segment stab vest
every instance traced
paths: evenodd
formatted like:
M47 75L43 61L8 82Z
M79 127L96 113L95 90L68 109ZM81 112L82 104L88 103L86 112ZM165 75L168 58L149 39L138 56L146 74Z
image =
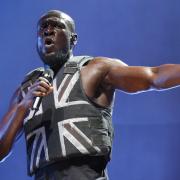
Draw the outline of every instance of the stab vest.
M103 156L109 160L111 151L113 133L111 115L111 108L107 108L101 107L91 101L86 95L82 87L80 72L81 67L90 61L93 57L83 56L77 56L70 59L59 71L54 78L53 83L53 92L47 96L43 98L38 111L34 114L32 109L24 121L24 128L27 150L28 175L33 175L38 169L55 162L71 158L72 157L78 157L87 155L90 156ZM43 72L43 68L38 68L27 75L21 87L24 94L27 92L28 88Z

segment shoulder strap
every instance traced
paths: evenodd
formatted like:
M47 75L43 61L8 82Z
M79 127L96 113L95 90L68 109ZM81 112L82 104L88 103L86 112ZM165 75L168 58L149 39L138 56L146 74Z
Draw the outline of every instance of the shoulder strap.
M76 56L72 59L74 59L74 61L78 63L78 67L80 67L80 68L84 65L89 61L93 59L95 57L89 56Z
M42 67L38 67L40 68L37 68L33 70L26 74L24 79L21 84L23 84L28 81L31 80L32 82L35 78L35 80L44 72L44 68Z
M64 74L73 74L84 65L89 61L93 59L93 57L89 56L75 56L73 57L65 64L64 69Z
M24 79L21 84L21 89L22 91L26 90L27 92L27 88L35 82L44 71L44 68L42 67L35 69L26 74Z

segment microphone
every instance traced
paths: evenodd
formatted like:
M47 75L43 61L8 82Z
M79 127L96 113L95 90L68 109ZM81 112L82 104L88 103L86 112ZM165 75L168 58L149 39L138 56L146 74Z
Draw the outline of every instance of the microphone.
M45 66L44 69L45 69L43 73L40 77L44 79L44 81L50 84L51 84L53 80L54 72L52 71L53 70L48 67L50 66ZM32 110L38 111L39 109L40 103L41 105L42 97L39 97L39 96L35 98L32 108Z

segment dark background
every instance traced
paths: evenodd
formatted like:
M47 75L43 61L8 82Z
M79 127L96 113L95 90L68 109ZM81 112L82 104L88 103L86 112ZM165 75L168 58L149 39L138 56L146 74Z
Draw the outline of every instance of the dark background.
M64 11L72 16L76 22L76 29L79 36L78 43L75 51L75 55L107 56L107 57L118 58L131 65L155 66L166 63L179 63L180 59L180 1L176 0L80 0L8 0L1 1L0 10L0 77L0 116L2 117L7 108L9 100L14 90L20 83L26 73L33 69L42 65L36 52L36 24L40 16L49 9L58 9ZM117 91L113 118L113 122L115 130L115 136L112 160L108 167L110 180L180 180L180 110L179 106L180 88L168 91L152 92L130 95ZM26 176L26 156L25 151L24 136L14 146L11 156L0 164L0 180L28 180L33 179Z

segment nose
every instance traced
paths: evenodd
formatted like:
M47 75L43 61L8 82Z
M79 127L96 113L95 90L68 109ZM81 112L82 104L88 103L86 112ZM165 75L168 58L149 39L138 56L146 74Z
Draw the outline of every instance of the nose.
M44 36L50 36L55 34L54 29L53 27L49 25L45 30L44 28Z

